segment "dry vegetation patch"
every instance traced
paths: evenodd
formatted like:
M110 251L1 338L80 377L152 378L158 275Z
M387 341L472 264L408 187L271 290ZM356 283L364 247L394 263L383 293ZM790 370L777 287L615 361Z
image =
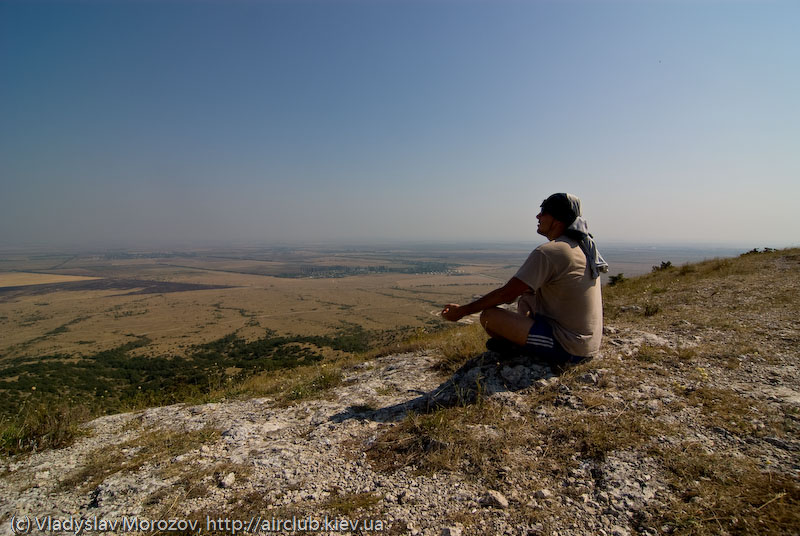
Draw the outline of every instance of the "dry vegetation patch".
M264 373L252 376L224 391L223 396L228 397L247 397L272 396L279 405L289 405L303 399L323 396L327 392L341 383L343 378L343 370L354 362L353 358L345 358L324 363L320 365L296 367L290 375L283 371L277 371Z
M667 509L657 513L660 521L670 527L672 533L706 535L729 534L765 534L775 535L796 533L800 524L800 485L795 477L782 473L763 470L754 460L734 453L718 452L709 452L696 443L689 443L656 452L662 464L668 472L674 495Z
M522 436L518 433L520 421L504 416L502 406L496 403L488 402L456 408L442 408L431 413L412 413L399 424L381 434L367 451L368 458L377 470L391 471L411 465L416 466L418 470L431 472L443 470L453 471L468 467L467 474L486 477L485 469L491 471L496 465L487 462L521 445Z
M336 493L321 503L320 507L336 515L351 517L358 512L375 506L382 500L381 496L375 493L367 492L359 493L340 494Z
M84 433L79 426L89 418L90 412L86 407L62 403L38 403L32 402L23 404L16 416L5 416L0 419L0 453L7 455L14 455L24 452L34 452L51 448L60 448L68 445L78 437Z
M449 471L463 471L467 477L483 480L489 485L502 485L498 478L505 474L532 475L529 484L552 478L554 466L559 474L565 474L578 458L600 460L609 452L643 446L654 436L667 432L667 427L637 411L623 400L606 396L595 390L583 390L578 378L581 367L547 386L526 389L509 405L493 398L479 397L476 403L448 408L440 408L430 413L412 413L397 425L386 430L368 449L368 457L377 469L389 472L411 465L424 472ZM538 479L537 472L548 476Z
M387 355L391 353L400 353L424 350L430 350L436 352L440 357L437 369L443 372L453 372L467 360L485 351L485 344L488 337L480 325L475 324L466 326L450 327L434 330L418 329L411 336L407 336L400 342L388 345L380 351L380 355Z
M219 438L219 431L212 428L204 428L199 430L185 430L151 429L145 430L135 438L120 444L100 448L89 457L91 463L67 475L60 483L61 488L66 489L78 487L89 491L111 476L117 474L134 472L147 464L164 465L175 457L197 449L203 444L215 441Z

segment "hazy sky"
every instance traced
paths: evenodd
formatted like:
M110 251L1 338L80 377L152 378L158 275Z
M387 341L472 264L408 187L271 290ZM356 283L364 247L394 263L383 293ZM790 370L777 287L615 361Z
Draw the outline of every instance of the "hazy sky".
M390 1L8 1L0 0L0 244L104 245L347 240L535 240L536 213L544 196L564 190L581 196L589 226L599 241L705 242L780 246L800 243L800 20L799 1Z

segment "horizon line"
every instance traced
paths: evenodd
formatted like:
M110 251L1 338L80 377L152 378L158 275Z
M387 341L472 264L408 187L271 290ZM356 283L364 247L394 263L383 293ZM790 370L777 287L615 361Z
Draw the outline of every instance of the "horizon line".
M412 247L463 247L491 249L509 247L516 249L529 249L536 243L544 243L543 237L535 236L531 240L451 239L367 239L311 240L231 241L212 240L206 241L187 241L182 243L133 241L118 244L100 243L5 243L0 242L0 253L46 252L89 253L117 251L162 252L173 252L189 251L201 249L269 248L318 248L322 249L353 248L384 248L393 246ZM772 243L765 241L757 245L752 242L738 241L681 241L671 240L655 241L627 240L596 240L599 248L672 249L678 248L689 249L749 250L766 248L783 249L800 247L799 243Z

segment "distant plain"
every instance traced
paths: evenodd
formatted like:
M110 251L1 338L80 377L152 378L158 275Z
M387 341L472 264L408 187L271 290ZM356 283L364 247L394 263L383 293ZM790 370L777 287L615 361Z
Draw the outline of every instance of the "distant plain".
M146 336L150 342L135 351L144 355L180 355L185 348L220 338L234 332L246 338L260 337L266 329L282 334L325 335L352 324L375 331L421 327L439 322L436 312L447 302L461 302L491 290L509 278L529 253L525 246L490 247L428 247L392 249L360 248L287 247L173 251L127 251L71 253L23 252L0 255L0 357L14 357L53 354L83 354L112 348ZM637 275L668 259L675 263L716 255L705 250L638 248L614 248L604 252L612 266L610 272Z
M324 335L353 324L368 330L415 328L438 322L437 312L443 304L486 292L514 273L512 268L524 259L524 253L513 251L464 251L424 252L381 250L346 251L276 248L251 250L53 254L31 253L5 255L0 261L0 353L4 358L50 354L84 354L109 349L145 337L151 342L135 350L141 355L179 355L189 346L208 342L234 332L246 338L257 338L269 329L280 334Z

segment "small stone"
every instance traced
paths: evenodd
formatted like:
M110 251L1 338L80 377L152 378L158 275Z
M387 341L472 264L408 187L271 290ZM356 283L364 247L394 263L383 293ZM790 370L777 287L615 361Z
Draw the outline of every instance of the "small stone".
M443 528L441 532L441 536L462 536L463 527L457 524L453 526Z
M531 528L530 534L536 535L536 536L545 534L544 524L540 523L535 523Z
M630 536L630 531L627 529L618 525L613 525L610 529L612 536Z
M569 408L576 409L583 409L584 405L583 401L578 397L573 395L565 394L558 394L553 402L553 405L558 406L565 406Z
M230 473L224 477L220 483L221 487L227 489L231 488L235 482L236 478L234 473L232 472Z
M509 503L505 496L498 491L494 490L489 490L485 496L480 500L480 503L485 506L491 506L498 507L504 509L509 507Z
M593 372L587 372L579 377L579 381L586 384L595 385L599 382L599 377L597 373Z
M536 491L534 495L536 499L548 499L553 497L553 493L550 490L546 489L542 489L537 491Z
M654 334L645 332L641 334L644 342L652 346L669 346L669 340Z

